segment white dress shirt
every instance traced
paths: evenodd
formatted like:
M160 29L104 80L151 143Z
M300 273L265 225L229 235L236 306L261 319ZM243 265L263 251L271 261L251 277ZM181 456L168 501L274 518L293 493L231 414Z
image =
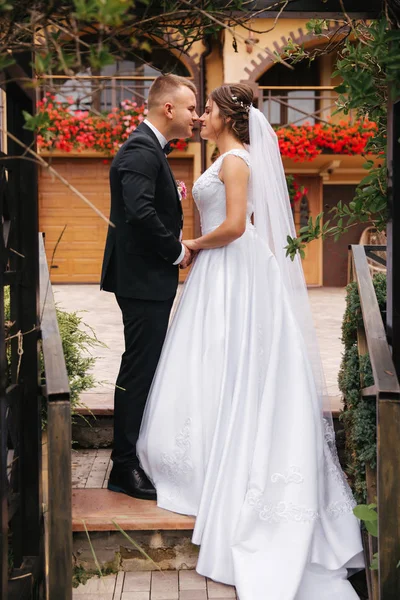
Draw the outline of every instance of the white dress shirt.
M167 143L167 140L164 136L148 119L144 119L144 123L151 129L156 136L159 142L162 149L164 148ZM181 263L184 258L185 254L185 248L182 243L182 249L181 253L177 259L173 264L175 265L179 265Z

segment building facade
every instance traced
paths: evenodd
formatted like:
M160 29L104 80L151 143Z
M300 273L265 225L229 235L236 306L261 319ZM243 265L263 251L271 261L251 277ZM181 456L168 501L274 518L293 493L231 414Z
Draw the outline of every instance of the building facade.
M72 110L110 111L125 101L134 99L138 104L145 102L150 84L160 71L173 72L190 78L199 90L199 111L203 110L206 98L210 91L223 83L245 82L253 88L256 103L274 126L313 124L339 121L339 116L332 116L337 95L333 89L339 81L332 79L336 55L323 55L308 65L300 63L291 69L276 60L276 56L281 55L289 37L306 46L316 45L315 39L307 33L306 20L283 18L275 24L273 19L254 19L251 25L261 33L253 33L239 26L234 32L226 31L211 42L195 44L187 55L178 54L159 47L152 49L151 66L137 59L122 61L99 72L81 74L74 80L60 79L57 98L61 100L68 97ZM54 283L95 283L99 281L102 256L107 225L66 186L43 170L40 177L40 229L46 234L46 245ZM331 150L320 154L312 160L300 161L283 157L285 172L296 176L297 182L307 188L306 198L295 206L295 221L298 227L313 216L336 205L338 201L349 202L353 198L355 188L365 173L362 167L364 159L361 155L334 154ZM99 152L83 149L78 152L69 152L41 150L43 155L50 156L54 167L105 214L109 215L108 162ZM341 286L346 284L347 247L349 243L358 243L363 227L353 227L351 232L334 244L331 239L313 241L307 248L303 268L309 286ZM215 147L211 144L202 143L197 133L184 150L176 150L168 157L176 179L185 180L189 192L184 204L185 223L184 238L193 238L200 233L198 216L191 194L192 183L211 162ZM333 23L320 43L325 43L335 27ZM181 272L182 282L187 273ZM60 234L67 226L61 240Z

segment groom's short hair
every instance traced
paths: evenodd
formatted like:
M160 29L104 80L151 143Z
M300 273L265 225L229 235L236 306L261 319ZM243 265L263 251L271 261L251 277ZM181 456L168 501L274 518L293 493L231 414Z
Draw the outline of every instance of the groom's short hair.
M168 100L168 95L172 94L180 87L184 86L190 89L195 94L197 94L197 90L193 82L186 78L181 76L170 74L162 75L156 78L150 88L148 98L148 109L150 110L156 106L162 104Z

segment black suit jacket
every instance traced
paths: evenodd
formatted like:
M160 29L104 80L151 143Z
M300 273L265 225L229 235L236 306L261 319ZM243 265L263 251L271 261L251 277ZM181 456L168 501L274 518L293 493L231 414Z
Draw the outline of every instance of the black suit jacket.
M182 209L173 175L157 138L146 124L142 122L120 149L112 162L110 172L111 202L110 220L116 227L109 226L104 255L101 279L101 288L122 297L157 300L166 300L172 297L176 292L178 281L179 267L173 265L180 255L182 248L179 238L183 223Z

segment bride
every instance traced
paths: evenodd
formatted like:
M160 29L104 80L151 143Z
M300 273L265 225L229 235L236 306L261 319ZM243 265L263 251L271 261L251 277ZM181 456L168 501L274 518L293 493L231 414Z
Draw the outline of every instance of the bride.
M201 120L201 137L217 144L221 156L194 184L193 195L201 215L202 237L184 243L197 255L170 328L146 406L137 448L140 463L157 489L158 506L177 513L197 516L192 542L201 546L196 571L214 580L235 586L240 600L349 600L359 598L347 580L347 568L363 568L359 523L353 514L354 501L338 461L331 417L325 402L323 377L300 259L285 258L286 235L296 235L276 136L263 114L252 106L253 94L248 85L222 85L211 93Z

